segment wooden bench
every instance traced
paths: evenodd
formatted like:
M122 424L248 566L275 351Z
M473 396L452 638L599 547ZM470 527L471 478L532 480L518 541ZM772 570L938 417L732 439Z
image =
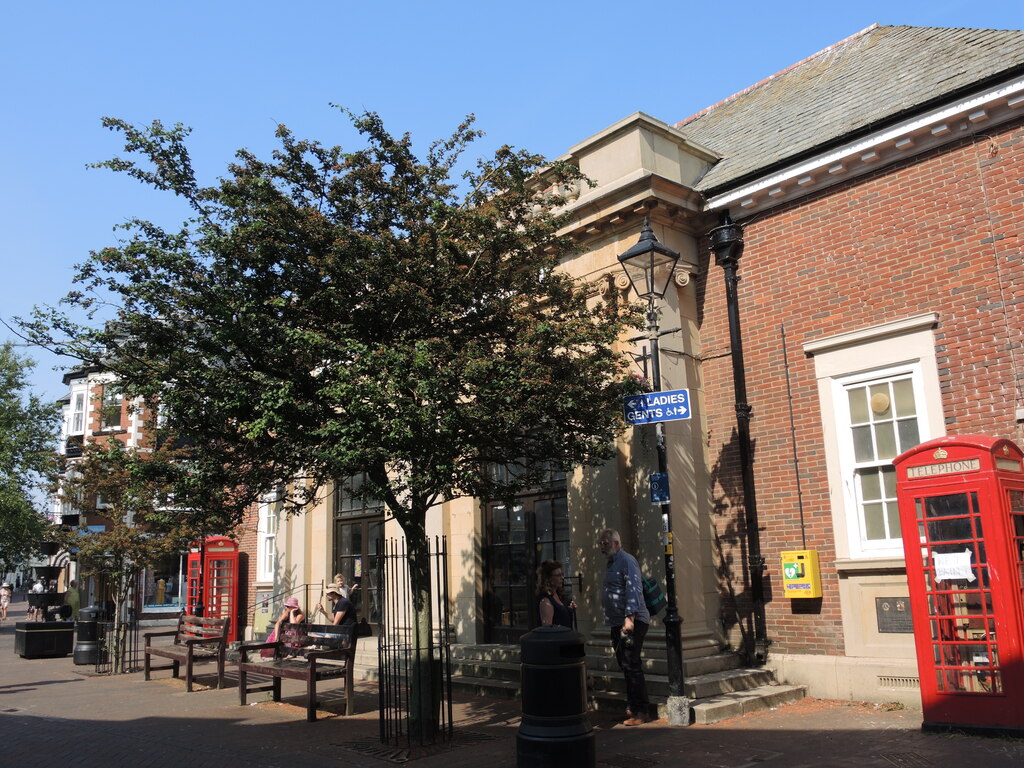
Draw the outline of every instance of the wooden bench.
M179 619L177 629L172 631L150 632L144 634L144 679L148 681L152 670L171 669L173 678L178 678L181 662L185 663L186 672L185 679L187 692L193 692L193 667L195 662L215 660L217 664L218 689L223 688L224 680L226 645L230 622L230 618L209 618L183 614ZM173 644L152 645L152 638L174 636ZM151 666L151 656L170 659L171 663L164 666Z
M238 662L240 704L245 706L248 693L271 690L273 701L281 701L281 679L303 680L306 684L307 721L316 721L316 687L319 680L343 678L345 683L346 716L354 714L353 695L354 683L353 672L356 644L355 625L340 626L307 624L283 625L281 639L275 642L247 643L240 646L240 658ZM254 687L248 687L248 674L269 675L272 679L270 684ZM273 656L260 655L263 650L272 650Z

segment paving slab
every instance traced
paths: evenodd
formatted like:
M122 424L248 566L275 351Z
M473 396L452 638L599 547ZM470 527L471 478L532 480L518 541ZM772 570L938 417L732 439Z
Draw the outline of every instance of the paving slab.
M72 658L23 659L14 653L14 617L0 625L0 765L37 767L100 766L219 768L242 765L272 768L331 764L376 768L409 763L419 768L511 768L517 764L515 748L521 703L515 700L457 695L453 706L456 737L453 745L409 750L380 745L376 682L357 682L356 716L346 718L340 687L323 687L319 721L306 723L301 684L284 681L284 703L262 702L240 707L234 673L223 691L211 687L216 677L200 672L197 692L186 694L183 682L162 671L145 683L140 672L123 675L95 675L90 667L74 666ZM597 768L649 768L655 766L698 766L702 768L745 768L749 766L887 768L968 765L990 768L1020 768L1024 763L1024 740L921 732L921 711L851 702L806 700L708 725L673 727L663 720L628 729L607 713L591 713L597 748Z

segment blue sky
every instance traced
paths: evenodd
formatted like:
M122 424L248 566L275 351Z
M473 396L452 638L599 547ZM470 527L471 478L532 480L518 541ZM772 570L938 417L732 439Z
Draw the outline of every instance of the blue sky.
M239 146L264 154L273 147L275 125L284 122L300 136L354 148L359 145L349 125L328 104L379 112L393 133L410 132L420 148L449 133L468 112L487 133L475 155L505 142L553 157L637 109L673 123L872 24L1019 29L1024 25L1024 0L968 0L825 2L641 3L520 0L516 3L303 1L284 4L253 0L181 0L165 3L54 0L47 3L6 3L0 33L0 67L5 117L0 128L0 318L27 314L35 304L54 304L71 286L72 268L90 252L116 241L112 226L135 216L172 224L178 217L165 195L149 191L131 179L85 166L114 156L121 149L116 136L100 127L101 116L116 116L141 125L154 119L191 125L193 159L201 181L212 183ZM50 399L63 395L58 359L41 350L24 350L39 362L32 381L36 392Z

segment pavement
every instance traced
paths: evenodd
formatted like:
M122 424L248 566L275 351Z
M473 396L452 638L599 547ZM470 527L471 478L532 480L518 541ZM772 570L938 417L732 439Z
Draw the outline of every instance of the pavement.
M316 723L306 722L302 683L283 681L284 702L269 702L269 693L252 695L252 704L240 707L234 674L225 689L217 690L210 665L199 665L198 689L190 694L167 672L155 672L148 683L140 672L118 675L96 675L91 666L74 666L72 658L23 659L14 652L14 622L23 619L22 606L14 605L8 620L0 625L0 765L39 768L78 766L186 766L196 768L242 765L273 768L331 764L375 768L408 762L417 768L510 768L517 765L516 742L520 708L518 700L460 696L453 702L454 742L450 745L405 749L380 745L377 688L372 682L357 682L356 715L345 718L341 685L330 680L319 688L321 715ZM710 725L672 727L664 720L629 728L607 715L592 713L598 768L649 768L655 766L698 766L706 768L902 767L963 765L984 768L1020 768L1024 763L1024 739L921 732L921 711L883 705L809 699L802 702Z

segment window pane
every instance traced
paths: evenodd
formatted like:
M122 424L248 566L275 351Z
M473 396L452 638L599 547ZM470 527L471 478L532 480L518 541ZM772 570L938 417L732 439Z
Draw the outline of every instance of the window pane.
M877 471L871 470L861 474L861 482L862 498L866 501L871 501L881 499L881 488L880 479Z
M550 500L541 500L536 502L534 506L535 523L536 542L551 542L554 535L552 513L552 509Z
M921 443L920 442L917 418L897 421L899 435L900 449L901 453Z
M508 516L507 509L504 505L493 507L493 536L495 544L505 544L509 543L508 523Z
M869 421L866 391L863 387L848 390L849 404L852 423L863 423Z
M889 529L889 538L897 539L901 537L901 533L900 518L897 504L893 502L889 502L885 504L888 527Z
M885 524L883 516L884 509L884 505L880 503L864 504L865 533L867 540L877 540L886 538Z
M871 427L867 426L855 427L852 430L855 458L857 462L873 461L875 457L871 436Z
M891 405L891 400L888 383L886 383L872 385L869 390L870 396L870 406L874 420L883 420L892 418Z
M895 403L896 417L902 417L911 416L916 414L916 406L914 398L913 383L911 379L900 379L892 383L893 394Z
M121 426L121 409L122 399L120 389L117 385L112 384L108 384L103 387L101 399L101 429L113 428L117 428Z
M897 455L895 434L892 422L885 422L874 425L877 448L877 457L880 459L888 459L893 458Z
M526 522L524 510L522 505L516 505L513 509L510 524L510 541L515 544L526 543Z
M896 495L896 468L890 465L881 468L881 473L884 497L888 499L895 499Z

